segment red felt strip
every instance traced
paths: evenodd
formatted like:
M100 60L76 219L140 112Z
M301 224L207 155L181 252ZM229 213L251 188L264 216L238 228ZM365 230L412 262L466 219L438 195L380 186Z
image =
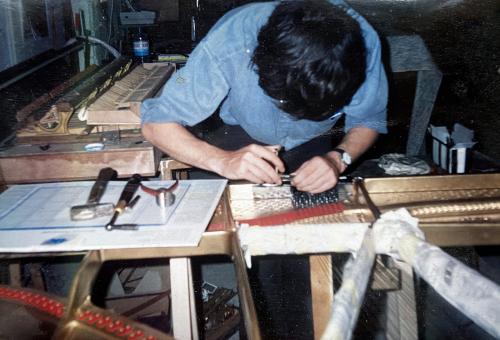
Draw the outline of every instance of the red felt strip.
M332 203L314 207L304 208L292 210L255 218L238 221L242 224L248 224L252 226L267 226L287 224L295 221L313 217L316 217L334 214L343 212L345 209L344 203Z

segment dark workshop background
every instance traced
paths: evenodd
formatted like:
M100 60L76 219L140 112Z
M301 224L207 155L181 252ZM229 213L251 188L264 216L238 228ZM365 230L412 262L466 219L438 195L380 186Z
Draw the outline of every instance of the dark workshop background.
M417 34L423 38L435 61L443 74L443 79L434 108L431 124L451 126L456 122L474 130L477 142L475 149L496 160L500 159L500 0L352 0L348 2L371 22L383 38L387 36ZM76 36L72 11L72 3L90 3L99 8L100 13L94 27L97 37L109 42L123 53L131 55L131 43L136 30L120 26L118 9L122 9L123 2L115 0L0 0L0 16L15 9L10 5L16 1L22 2L26 9L24 23L30 23L23 27L23 36L43 38L53 29L45 23L42 13L47 3L58 4L63 17L64 34L58 36L52 47L39 54L34 53L20 64L2 69L5 53L1 19L0 24L0 85L4 84L35 65L58 54L66 40ZM230 9L252 1L244 0L137 0L132 2L137 8L157 12L156 24L142 28L149 38L152 54L179 53L188 54L216 20ZM5 87L0 86L0 141L11 135L16 123L16 112L74 75L78 72L77 53L68 55ZM389 109L390 135L380 139L373 155L404 151L415 88L415 72L391 75ZM429 339L473 339L482 338L446 323L456 317L454 311L444 312L445 307L437 302L431 302L426 310L426 320L438 320L441 324ZM469 254L467 250L452 254L471 266L474 256ZM110 56L102 52L99 61L101 66L110 61ZM193 16L197 24L197 33L193 42L191 27ZM34 52L32 45L24 53ZM451 316L443 317L447 313Z

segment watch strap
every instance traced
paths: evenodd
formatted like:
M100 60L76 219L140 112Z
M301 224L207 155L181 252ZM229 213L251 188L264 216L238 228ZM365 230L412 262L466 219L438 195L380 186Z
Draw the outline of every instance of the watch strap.
M333 148L332 151L334 151L340 154L342 162L346 165L348 166L352 163L352 159L350 155L344 150L341 148L340 148L336 147L338 148Z
M346 151L342 149L337 147L338 148L334 148L331 150L337 152L342 155L346 152Z

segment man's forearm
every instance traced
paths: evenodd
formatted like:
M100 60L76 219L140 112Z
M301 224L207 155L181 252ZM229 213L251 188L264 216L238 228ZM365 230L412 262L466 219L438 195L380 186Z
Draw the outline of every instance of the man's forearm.
M372 129L364 127L357 127L348 131L348 132L344 137L341 142L337 147L344 150L352 157L353 161L357 159L369 149L373 145L376 140L378 136L378 132Z
M177 123L161 123L147 124L143 124L142 131L144 137L161 150L177 160L202 169L220 173L217 162L223 155L225 151L207 143L195 137L184 127Z
M257 183L270 183L281 184L281 179L275 170L284 171L284 165L277 155L275 151L278 146L264 146L252 144L235 151L226 151L205 142L195 137L181 125L176 123L163 123L159 124L144 124L142 130L144 137L160 149L177 160L205 170L209 170L229 179L245 179Z

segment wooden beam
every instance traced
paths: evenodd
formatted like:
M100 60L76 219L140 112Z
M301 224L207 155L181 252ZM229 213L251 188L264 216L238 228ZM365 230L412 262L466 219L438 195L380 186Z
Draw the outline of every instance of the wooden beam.
M330 318L334 296L332 268L332 259L330 255L312 255L309 257L310 267L310 273L311 291L313 315L314 333L314 339L320 339Z
M37 145L19 145L0 153L0 170L6 184L93 179L94 180L100 169L112 166L118 173L119 177L128 177L136 173L146 176L152 176L156 174L160 156L158 151L149 143L144 141L140 137L130 139L123 139L117 144L105 144L104 149L100 151L85 151L86 143L60 144L51 144L48 149L44 151Z
M196 323L196 310L194 307L194 299L191 272L191 263L189 258L184 258L170 258L171 289L172 295L172 318L173 334L176 339L184 339L189 340L198 338Z

